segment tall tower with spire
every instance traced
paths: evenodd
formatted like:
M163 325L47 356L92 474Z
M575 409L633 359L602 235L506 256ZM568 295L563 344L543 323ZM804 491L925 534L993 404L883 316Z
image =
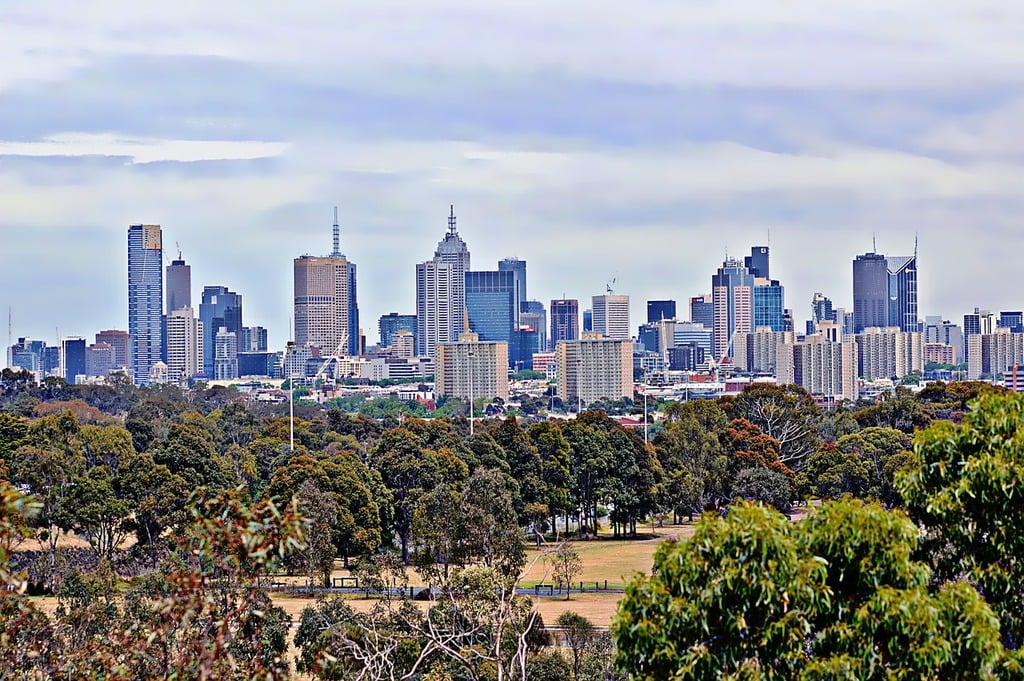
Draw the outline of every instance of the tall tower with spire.
M470 255L467 245L458 234L454 209L451 204L448 219L448 231L439 243L432 259L416 265L416 345L424 355L433 356L437 343L457 341L460 334L466 331L465 286L465 273L470 270Z
M294 308L295 342L298 347L318 347L325 356L331 354L340 347L342 354L359 355L359 320L357 298L357 267L340 251L340 231L337 208L335 207L333 229L333 246L331 254L327 256L302 255L294 260Z

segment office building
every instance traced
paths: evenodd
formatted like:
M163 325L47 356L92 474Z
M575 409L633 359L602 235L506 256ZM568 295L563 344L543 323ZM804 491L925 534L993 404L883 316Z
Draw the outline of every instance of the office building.
M242 327L239 343L239 352L267 352L269 349L267 329L261 326L253 326L249 327Z
M784 287L776 280L769 280L761 278L755 278L755 283L753 291L753 325L755 329L759 327L766 327L775 332L782 332L786 330L784 298Z
M888 326L889 300L889 281L888 266L885 256L875 253L867 253L856 257L853 263L854 333L860 333L866 328L875 327L884 328Z
M508 344L504 342L493 342L481 341L476 333L461 334L459 341L439 343L436 348L435 365L435 386L438 396L452 396L465 400L490 399L498 398L508 401Z
M340 252L340 230L335 212L333 250L329 256L303 255L293 260L294 314L294 341L297 346L319 348L326 357L336 353L340 356L358 355L360 350L360 335L357 296L357 267Z
M511 343L513 330L517 327L516 273L510 269L503 271L470 271L465 273L465 306L470 330L478 335L481 341L500 341Z
M705 350L701 347L694 343L688 343L670 348L667 353L668 357L668 367L670 371L693 371L703 364L707 361Z
M439 243L432 259L416 265L416 347L421 355L433 356L436 345L445 342L457 342L460 335L466 331L465 273L470 271L470 251L457 232L454 210L452 205L448 223L448 231Z
M633 345L631 340L605 338L596 333L589 333L579 340L559 342L556 347L558 382L558 395L567 406L583 407L604 400L632 399L634 382Z
M647 323L652 324L664 320L672 320L676 319L676 300L649 300L647 303Z
M105 343L95 343L87 347L85 353L85 374L89 377L105 377L116 368L115 359L115 355L113 347Z
M283 377L280 368L281 357L279 352L239 352L237 356L239 377L263 377L272 378Z
M571 341L579 339L580 334L578 301L574 299L552 299L550 303L550 310L551 320L549 346L553 348L561 341Z
M592 297L592 331L613 339L631 339L630 313L630 303L628 295L607 294Z
M204 334L203 345L203 374L208 378L216 377L215 362L217 344L216 337L222 328L226 332L236 334L235 346L237 354L237 344L243 325L242 296L223 286L207 286L203 288L199 314Z
M160 362L163 354L163 256L161 227L157 225L135 225L128 228L128 330L130 337L130 350L131 368L135 382L141 384L148 382L151 368L155 363Z
M888 281L888 313L887 326L896 327L905 332L918 332L922 330L918 314L917 265L916 253L912 256L891 256L886 258Z
M182 382L204 372L204 347L205 337L203 323L196 318L194 309L188 306L171 311L167 316L167 354L168 380L174 382Z
M382 316L378 320L379 340L380 348L386 348L391 346L393 342L393 337L400 331L405 331L409 332L413 335L414 345L414 355L420 355L419 349L415 345L416 321L416 316L412 314L401 314L393 312Z
M1001 311L997 323L997 328L1007 328L1014 333L1024 333L1024 312L1020 311Z
M592 309L587 308L582 313L582 332L593 332L593 313Z
M114 354L114 367L123 369L127 372L131 370L131 361L130 357L131 345L129 333L123 330L103 330L95 334L95 344L106 344L112 347Z
M218 380L230 380L238 378L238 337L237 333L229 331L224 327L220 327L215 336L214 370L213 379Z
M673 347L677 347L689 344L695 344L703 350L706 360L710 360L712 356L712 329L701 324L682 322L677 322L674 329Z
M60 340L60 360L61 374L68 383L73 384L78 382L79 377L87 377L86 360L86 339L79 337L68 337Z
M192 307L191 294L191 266L186 264L179 251L178 258L174 260L166 268L166 314L179 309Z
M519 321L521 327L528 327L534 329L537 334L537 343L541 350L547 350L548 346L548 332L547 315L543 305L540 301L526 301L521 307Z
M712 340L713 344L713 358L717 363L732 355L732 338L735 333L748 333L753 330L754 294L755 278L744 265L734 259L726 259L722 266L712 278L712 297L714 320Z
M522 306L528 301L527 293L526 261L514 257L510 257L502 260L498 261L498 271L505 272L512 272L514 276L514 290L516 305L516 314L522 312Z
M837 321L831 300L820 292L815 292L812 298L811 305L811 321L813 325L823 321ZM807 333L813 333L812 330Z
M751 255L744 258L744 265L749 272L756 278L770 279L769 266L769 246L755 246L751 248Z
M44 341L35 340L25 337L19 337L17 342L8 347L7 366L13 370L23 369L32 373L38 382L43 376L43 356L46 345Z
M714 328L714 311L713 296L710 294L704 294L699 296L691 297L690 302L690 322L696 324L700 324L709 330Z

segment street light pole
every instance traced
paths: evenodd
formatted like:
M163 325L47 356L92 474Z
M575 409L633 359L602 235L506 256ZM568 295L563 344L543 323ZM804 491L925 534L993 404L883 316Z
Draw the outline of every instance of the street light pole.
M469 378L469 416L470 436L472 437L474 433L473 414L474 407L473 402L473 397L474 393L473 388L473 359L475 354L472 348L469 348L467 354L468 358Z
M647 400L646 383L644 386L643 398L644 396L644 439L646 445L649 442L648 435L648 407Z
M289 450L294 452L294 381L292 373L289 369L290 365L288 361L291 353L294 347L294 341L288 341L286 346L285 363L286 373L288 374L289 388L289 432L290 436L289 443Z
M577 357L577 365L576 386L578 398L578 414L582 414L582 397L581 382L582 366L583 362L582 357Z

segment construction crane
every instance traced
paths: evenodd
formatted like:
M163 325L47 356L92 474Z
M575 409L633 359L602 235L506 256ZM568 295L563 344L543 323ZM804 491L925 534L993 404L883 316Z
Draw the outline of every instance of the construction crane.
M348 347L349 337L347 332L343 334L338 345L330 356L328 356L313 378L313 382L314 386L319 379L323 376L329 365L333 362L340 362L341 357L347 356L348 352ZM335 371L335 380L337 377L337 371Z
M617 277L613 277L610 282L606 283L606 295L613 295L614 291L613 290L613 285L616 283Z

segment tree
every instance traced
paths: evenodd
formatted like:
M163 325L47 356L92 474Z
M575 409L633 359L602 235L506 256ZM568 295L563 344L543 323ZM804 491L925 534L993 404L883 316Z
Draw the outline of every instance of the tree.
M320 583L326 587L331 587L331 576L334 566L334 560L337 550L333 540L332 528L338 521L338 508L333 497L328 493L323 492L312 479L306 479L300 487L297 496L299 507L308 522L306 549L303 556L306 565L308 585L312 586L316 581L315 577L320 576Z
M725 455L720 436L727 426L727 417L717 402L706 400L692 400L684 403L673 403L667 407L665 427L654 438L655 449L665 474L664 501L677 517L686 515L691 518L726 496L728 460Z
M552 577L556 585L560 589L564 586L566 590L566 600L570 599L572 585L576 577L582 572L583 566L582 560L571 542L561 542L547 557L552 569Z
M946 588L934 595L927 591L929 569L912 558L919 534L905 516L858 500L843 500L812 509L804 521L790 524L783 516L761 505L739 504L724 518L704 515L690 539L663 544L657 551L652 576L638 576L629 586L612 625L619 667L640 679L844 679L993 678L1005 659L996 618L977 592L965 583Z
M985 394L977 400L959 425L948 422L936 422L918 435L916 450L910 463L897 477L897 486L911 515L927 532L924 549L940 579L952 581L964 576L976 585L1000 618L1004 640L1008 648L1018 650L1024 641L1024 537L1019 508L1024 486L1020 471L1024 465L1024 446L1020 440L1024 428L1024 398L1015 394Z
M735 399L727 410L732 419L740 418L748 420L755 425L765 434L779 441L779 456L782 463L794 471L801 468L805 459L818 448L817 434L822 414L812 395L800 386L793 385L779 386L762 383L753 383L746 387Z
M586 650L596 636L596 628L589 619L573 611L564 611L556 620L556 625L560 627L572 654L572 677L576 680L580 679L582 662Z
M841 451L835 444L826 442L821 445L816 452L809 457L803 470L796 480L802 495L828 499L834 499L846 494L861 497L866 495L870 486L870 474L866 463L857 453Z
M778 471L766 468L756 467L741 470L734 479L733 488L734 499L741 499L751 501L758 501L770 506L783 513L788 513L792 505L793 491L790 477L783 474Z

